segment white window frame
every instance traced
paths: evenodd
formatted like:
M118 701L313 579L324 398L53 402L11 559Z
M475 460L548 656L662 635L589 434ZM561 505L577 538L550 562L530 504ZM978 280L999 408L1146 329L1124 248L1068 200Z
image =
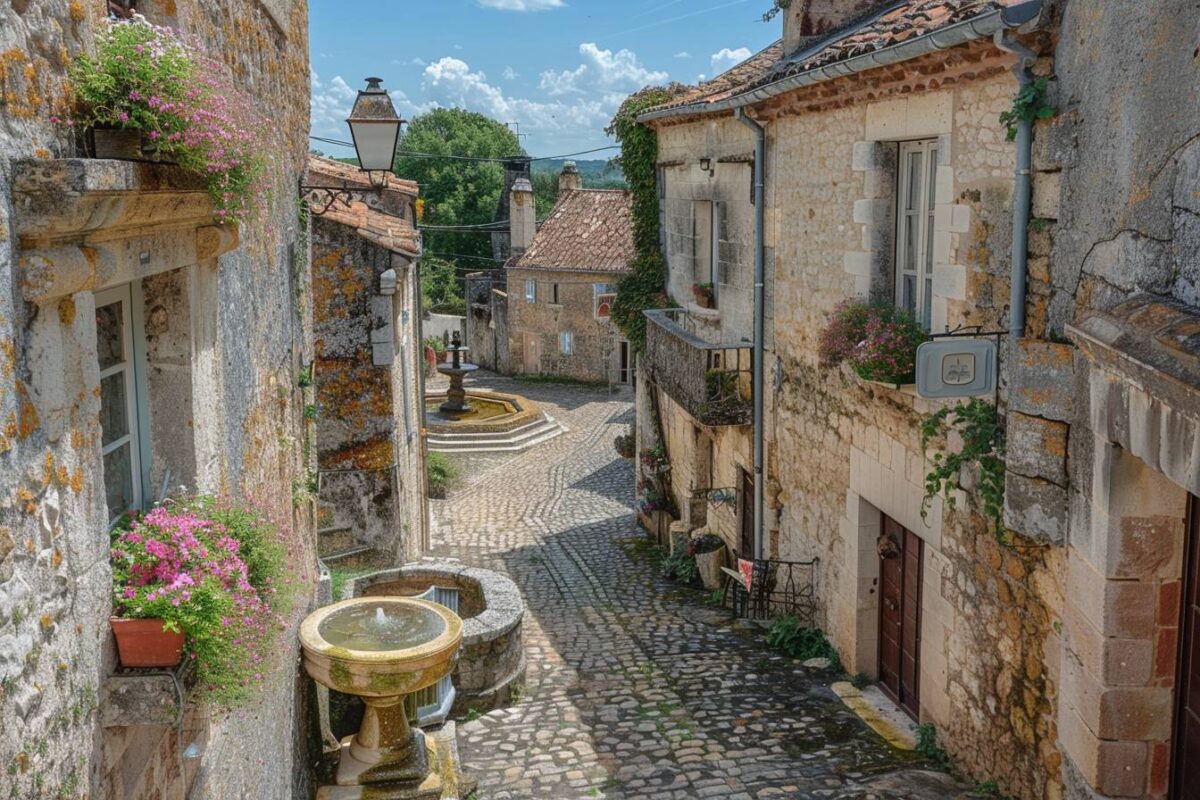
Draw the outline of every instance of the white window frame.
M573 346L573 331L561 331L559 335L559 343L561 355L573 355L574 351Z
M537 281L534 279L526 279L524 296L526 304L535 304L537 301Z
M895 301L899 308L910 311L927 330L931 327L932 307L933 265L932 261L936 199L936 175L939 144L937 139L900 142L896 204ZM920 185L913 187L913 161L919 157L921 162L918 178ZM910 300L906 298L905 279L912 279L915 296ZM916 264L909 263L908 252L911 244L916 257ZM910 242L910 231L915 231L917 242ZM909 197L915 197L915 207L909 207ZM916 225L905 224L914 219Z
M593 283L593 308L594 318L598 320L609 320L611 317L611 302L610 305L610 316L600 316L599 309L602 299L607 296L611 297L614 303L617 291L615 283Z
M110 509L110 527L129 511L144 509L147 494L145 484L147 476L142 465L150 462L143 452L143 436L147 431L148 417L144 403L145 392L139 366L144 356L144 349L135 332L135 319L140 316L134 306L135 294L133 284L128 284L94 293L96 310L119 303L121 310L122 344L124 359L121 363L100 371L100 382L116 374L124 375L128 434L102 447L102 458L125 446L129 445L132 495L132 507L114 512ZM107 503L107 487L105 495Z

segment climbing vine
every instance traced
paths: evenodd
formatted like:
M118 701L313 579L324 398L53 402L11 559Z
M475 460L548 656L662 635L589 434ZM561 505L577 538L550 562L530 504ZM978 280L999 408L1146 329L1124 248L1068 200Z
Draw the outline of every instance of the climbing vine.
M951 508L955 507L954 489L959 488L958 477L962 468L972 463L979 466L978 493L982 501L984 514L996 524L998 537L1003 541L1007 536L1003 523L1005 480L1005 436L995 405L979 399L974 400L943 408L923 421L921 427L922 446L928 454L929 443L949 430L954 429L962 440L962 447L955 453L934 453L930 458L933 467L925 479L925 495L922 511L923 516L927 515L929 503L941 493Z
M1049 76L1042 76L1022 88L1014 99L1012 108L1000 114L1000 122L1007 127L1007 141L1015 141L1018 132L1019 124L1024 121L1034 122L1051 118L1057 115L1057 109L1049 103L1047 95L1050 80Z
M768 11L763 14L762 18L764 22L770 22L783 11L790 7L792 0L773 0L772 6Z
M668 87L650 87L637 92L626 99L606 130L621 145L621 154L617 160L631 189L633 212L633 231L636 255L629 274L619 282L611 318L638 351L644 350L646 321L642 312L647 309L668 307L669 299L664 289L666 277L666 264L660 248L660 231L657 177L658 146L656 133L637 120L637 115L649 108L667 102L682 91L683 87L676 84Z

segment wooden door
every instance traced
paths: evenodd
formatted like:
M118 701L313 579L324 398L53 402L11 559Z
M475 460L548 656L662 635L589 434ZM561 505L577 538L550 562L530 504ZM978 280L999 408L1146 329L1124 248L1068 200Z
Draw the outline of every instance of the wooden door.
M525 333L524 352L524 371L528 374L538 374L541 370L541 344L540 337L536 334Z
M748 560L756 559L754 527L754 508L755 486L753 475L745 470L740 470L741 480L740 485L741 512L739 518L739 557Z
M923 554L923 541L885 515L883 519L883 537L880 548L881 571L880 588L879 651L879 678L881 688L913 718L920 719L919 688L921 603L921 589Z
M1177 707L1174 742L1173 776L1171 796L1177 800L1200 800L1200 498L1190 497L1188 505L1186 570L1184 575L1183 608L1179 665L1177 677Z

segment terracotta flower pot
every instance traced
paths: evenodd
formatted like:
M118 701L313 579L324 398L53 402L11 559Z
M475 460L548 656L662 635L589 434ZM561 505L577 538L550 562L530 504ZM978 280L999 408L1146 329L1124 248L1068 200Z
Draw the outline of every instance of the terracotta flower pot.
M163 619L125 619L113 617L110 622L117 644L119 658L122 666L128 668L173 667L180 663L186 636L181 632L175 633L164 630Z

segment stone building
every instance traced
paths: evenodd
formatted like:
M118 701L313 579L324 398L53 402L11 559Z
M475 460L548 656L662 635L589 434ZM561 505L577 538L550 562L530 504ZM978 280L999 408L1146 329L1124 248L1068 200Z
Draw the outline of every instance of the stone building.
M312 380L316 390L316 445L320 482L320 551L327 564L352 556L371 556L391 565L417 557L428 544L428 512L425 485L422 392L423 361L421 357L417 273L422 244L414 226L418 185L392 176L376 191L357 168L319 157L310 157L306 186L349 185L363 192L353 203L323 202L319 192L313 192L312 254L314 323L316 341Z
M631 197L625 190L583 190L576 166L568 162L560 179L559 200L548 218L538 227L531 183L519 179L513 186L510 220L513 255L506 264L508 353L510 370L515 373L560 375L584 380L624 383L632 381L631 349L609 317L618 281L627 272L634 254L631 219Z
M316 583L314 509L293 487L304 487L304 402L297 378L312 358L311 317L297 301L310 293L304 222L298 214L297 186L305 165L309 119L308 15L304 0L142 1L137 9L153 22L180 28L211 46L273 122L267 148L270 189L255 223L222 226L202 183L172 166L84 158L50 117L64 114L66 73L71 57L90 48L109 4L100 0L0 2L0 285L0 545L0 796L88 798L288 798L307 795L306 738L299 728L305 694L297 679L295 626L266 658L263 696L242 714L216 717L187 697L181 710L171 677L114 675L116 661L108 619L112 606L108 531L113 517L170 493L208 492L261 507L288 536L301 614L309 607Z
M673 298L688 298L694 283L714 283L715 309L692 302L648 316L647 351L639 360L639 435L643 447L663 439L671 465L670 488L686 527L719 532L733 550L781 560L817 559L818 618L851 671L870 675L914 718L933 724L963 772L1018 798L1164 797L1194 784L1200 753L1194 650L1200 538L1196 332L1200 302L1196 249L1198 33L1191 4L1047 2L809 0L783 10L784 38L733 70L641 118L658 132L663 235ZM913 311L932 333L973 325L987 331L1016 329L1002 338L999 413L1008 438L1004 537L985 512L976 469L965 467L950 501L925 496L932 461L922 444L920 424L949 403L861 380L849 370L819 367L817 339L835 306L849 297L896 303ZM753 525L754 469L748 369L754 336L755 133L740 115L764 127L764 522L760 536ZM1046 91L1057 116L1035 125L1029 172L999 117L1036 76L1054 76ZM1021 223L1022 172L1032 178L1031 222ZM930 447L953 452L963 444L953 436Z

